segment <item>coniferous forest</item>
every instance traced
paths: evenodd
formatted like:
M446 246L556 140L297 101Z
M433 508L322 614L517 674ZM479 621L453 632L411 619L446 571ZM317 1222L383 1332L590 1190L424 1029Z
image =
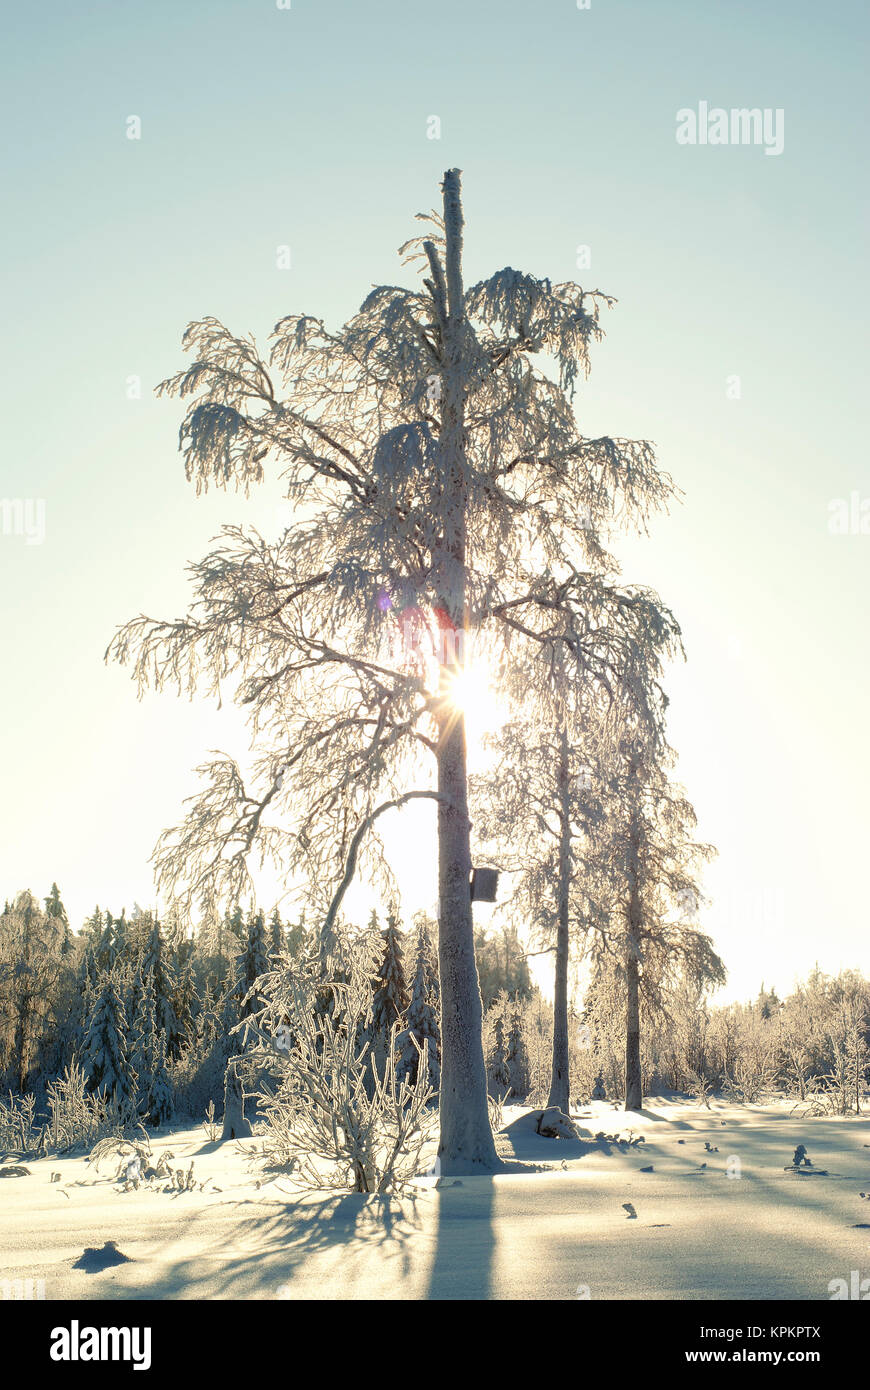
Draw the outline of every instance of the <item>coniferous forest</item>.
M305 979L317 954L317 932L303 920L285 922L278 911L234 909L191 927L176 915L161 923L150 911L94 911L76 932L71 929L57 884L42 900L25 890L5 904L0 919L0 1148L7 1156L72 1151L140 1123L148 1129L222 1116L228 1059L245 1055L245 1022L258 1006L257 982L278 970ZM679 1093L705 1101L712 1095L752 1104L782 1097L806 1114L860 1115L870 1108L870 983L856 970L830 977L817 970L782 998L762 985L754 1001L713 1005L705 980L685 968L644 995L641 1057L644 1095ZM406 932L390 910L350 934L356 951L370 966L356 1045L381 1071L389 1054L401 1076L416 1084L423 1047L428 1085L437 1100L440 1061L439 996L433 921L422 914ZM474 943L483 1004L483 1045L490 1101L545 1105L550 1091L553 1059L553 1004L531 980L529 957L514 928L478 929ZM572 1000L569 1030L571 1105L576 1111L597 1095L625 1101L624 982L606 955L594 961L584 991ZM268 1102L268 1082L252 1062L246 1110L253 1120Z

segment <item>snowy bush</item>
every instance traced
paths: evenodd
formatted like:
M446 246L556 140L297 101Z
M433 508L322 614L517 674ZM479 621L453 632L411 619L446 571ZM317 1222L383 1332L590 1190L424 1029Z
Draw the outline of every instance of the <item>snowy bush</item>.
M38 1137L34 1127L35 1096L31 1095L23 1097L15 1096L10 1091L8 1103L0 1101L0 1149L5 1152L28 1153L34 1148Z
M736 1059L731 1071L725 1078L722 1089L724 1096L728 1099L746 1104L759 1104L775 1089L777 1078L777 1070L775 1065L751 1056L745 1059Z
M125 1138L117 1135L107 1136L99 1140L91 1149L89 1155L89 1162L93 1172L99 1172L101 1163L109 1159L118 1159L116 1177L127 1171L130 1159L138 1159L140 1167L144 1167L151 1158L151 1149L149 1139L143 1126L139 1123L131 1137Z
M259 1037L292 1037L292 1047L271 1057L271 1069L279 1073L277 1084L259 1088L265 1156L274 1165L292 1167L296 1177L310 1187L345 1187L355 1191L383 1193L398 1190L424 1168L420 1154L435 1122L427 1106L434 1093L428 1080L427 1045L419 1045L418 1081L397 1074L398 1020L393 1024L381 1066L371 1057L372 987L373 970L370 946L360 939L350 948L345 946L325 977L315 963L301 969L271 971L260 984L269 1003L258 1020Z
M86 1075L81 1065L74 1061L66 1069L64 1075L47 1085L49 1120L47 1128L47 1145L56 1152L62 1152L82 1146L91 1146L103 1138L123 1136L135 1127L137 1120L135 1108L131 1102L122 1102L102 1091L89 1092Z

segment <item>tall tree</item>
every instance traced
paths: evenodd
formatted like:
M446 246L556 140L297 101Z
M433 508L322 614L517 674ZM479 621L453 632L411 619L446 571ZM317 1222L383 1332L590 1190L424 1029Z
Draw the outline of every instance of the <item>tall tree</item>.
M377 287L347 325L334 334L312 315L291 315L277 324L269 362L213 318L190 325L184 339L197 360L160 388L192 399L180 435L188 475L198 486L259 483L267 456L277 458L296 519L275 543L237 527L226 527L220 545L193 569L196 598L188 617L168 624L142 617L122 629L109 647L112 657L133 663L140 687L174 682L216 694L229 677L251 718L253 758L250 773L224 757L202 768L205 785L180 828L163 836L156 852L160 886L168 894L234 902L252 891L247 859L254 846L286 875L306 876L328 955L340 903L358 864L372 876L383 872L383 852L374 828L381 816L420 797L436 801L439 875L439 961L442 999L441 1160L443 1172L490 1171L498 1166L488 1113L469 881L472 862L462 690L471 633L493 660L510 660L511 643L544 627L558 588L585 598L595 586L582 567L601 548L592 522L611 511L613 485L619 482L620 506L632 508L639 485L660 486L649 443L581 436L570 399L600 328L598 311L608 296L506 269L465 290L462 267L463 220L459 171L449 170L443 181L443 217L432 214L433 231L403 248L425 267L421 288Z
M146 1117L151 1126L161 1126L170 1119L174 1108L174 1099L171 1081L167 1067L166 1038L161 1034L158 1039L154 1069L148 1078L145 1099Z
M695 840L696 816L682 789L668 780L665 754L635 730L619 739L613 772L606 787L611 798L608 834L614 896L610 945L620 956L625 986L626 1009L625 1056L625 1109L641 1110L643 1101L641 1061L641 1000L644 990L653 1004L660 1003L662 982L683 968L702 987L724 983L725 969L708 936L694 924L701 897L697 874L701 864L715 853L711 847Z
M493 755L491 771L472 779L473 809L482 836L490 843L492 856L512 875L514 908L528 925L534 938L549 945L555 956L552 1073L548 1104L570 1112L569 965L572 939L585 950L592 932L607 922L612 883L602 863L606 799L601 784L614 735L628 712L654 751L664 744L664 701L659 683L664 658L682 651L677 623L652 590L616 584L603 566L583 607L578 609L577 594L561 588L554 597L548 630L527 643L513 678L513 716L488 741Z
M135 1002L135 1013L128 1015L132 1020L128 1041L127 1055L131 1072L135 1074L140 1105L147 1105L147 1091L149 1080L155 1069L158 1046L158 1035L153 973L149 972L143 973L140 966L137 970L136 986L134 992Z

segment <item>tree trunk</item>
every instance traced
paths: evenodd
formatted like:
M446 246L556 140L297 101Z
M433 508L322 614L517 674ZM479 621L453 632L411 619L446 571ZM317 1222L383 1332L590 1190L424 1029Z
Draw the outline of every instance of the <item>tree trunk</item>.
M443 328L443 358L440 449L442 464L440 510L443 527L438 581L441 600L441 635L438 737L439 944L442 1046L439 1158L443 1174L490 1172L499 1167L490 1123L482 1039L482 1003L475 959L470 891L471 857L468 809L465 726L462 712L451 699L451 691L465 659L466 614L466 531L467 485L465 455L464 305L461 267L462 229L459 170L449 170L444 179L446 318Z
M625 963L627 986L626 1019L625 1110L641 1110L643 1104L640 1046L639 986L641 941L640 928L640 906L638 884L637 855L633 836L628 922Z
M640 1044L639 997L639 965L633 938L630 933L626 956L627 991L625 1084L626 1088L625 1109L640 1111L643 1103L641 1075Z
M548 1107L556 1106L567 1116L570 1112L570 1076L568 1022L569 907L571 864L571 824L570 820L568 747L567 730L563 718L560 722L560 746L558 774L560 829L557 932L555 964L552 1068Z

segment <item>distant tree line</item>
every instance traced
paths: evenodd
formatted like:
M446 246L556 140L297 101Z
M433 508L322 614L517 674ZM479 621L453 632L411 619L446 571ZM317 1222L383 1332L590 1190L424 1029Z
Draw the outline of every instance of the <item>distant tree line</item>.
M228 1059L245 1050L244 1021L253 1018L260 1004L255 986L279 962L284 970L301 969L316 951L316 938L303 919L287 923L276 908L270 914L237 906L190 929L172 913L162 922L150 911L114 914L97 907L77 934L72 930L57 886L41 901L27 890L5 904L0 917L0 1086L14 1097L33 1097L37 1114L45 1107L51 1087L71 1071L86 1093L116 1105L119 1114L158 1127L178 1113L201 1117L209 1102L221 1103ZM430 1080L437 1087L440 1047L437 967L427 918L420 917L412 934L402 934L396 914L389 912L384 927L373 911L366 933L378 938L369 1047L374 1058L382 1057L395 1022L404 1068L415 1075L419 1054L410 1037L428 1045Z

